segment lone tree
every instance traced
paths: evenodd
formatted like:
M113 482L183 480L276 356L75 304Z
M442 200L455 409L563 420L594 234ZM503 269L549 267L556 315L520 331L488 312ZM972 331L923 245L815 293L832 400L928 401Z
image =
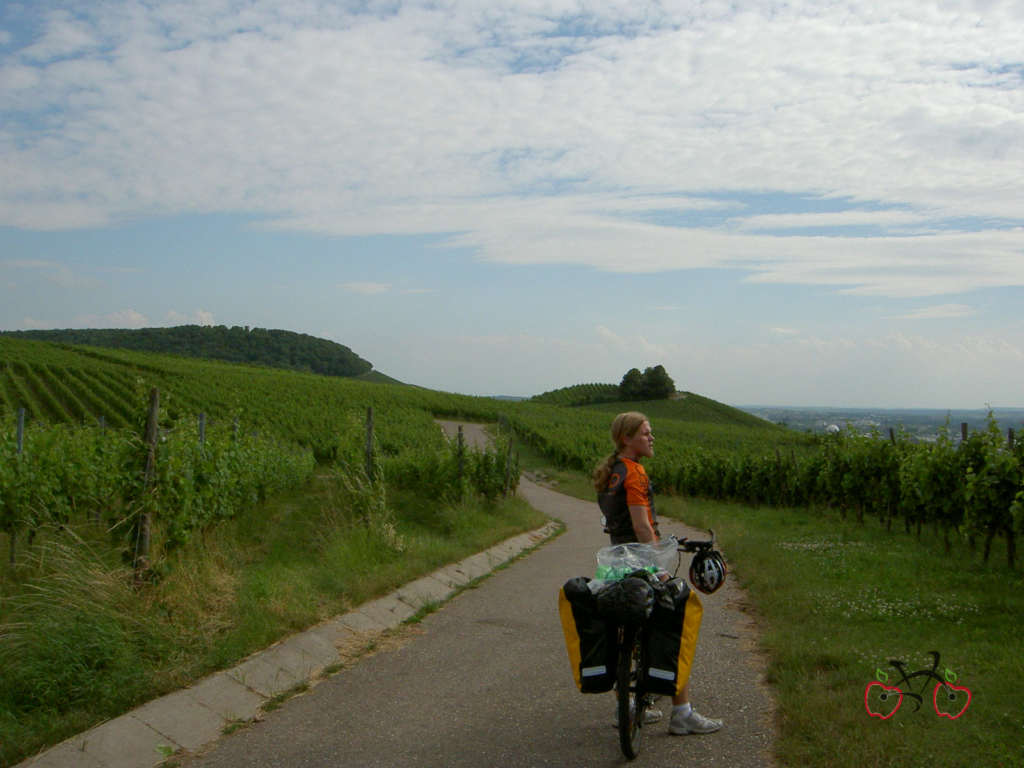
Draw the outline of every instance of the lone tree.
M646 368L643 375L643 390L645 399L666 399L675 393L675 383L661 364Z
M631 368L623 377L619 387L619 391L620 399L626 401L643 399L643 391L644 389L643 376L637 368Z
M634 400L647 400L666 399L675 393L675 383L661 364L653 367L647 367L642 374L637 368L630 369L624 376L619 386L620 399L625 401Z

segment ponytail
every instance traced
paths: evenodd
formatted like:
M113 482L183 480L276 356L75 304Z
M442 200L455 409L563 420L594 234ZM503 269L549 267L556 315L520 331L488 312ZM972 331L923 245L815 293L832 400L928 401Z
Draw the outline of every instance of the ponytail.
M592 473L592 480L595 490L599 493L605 491L612 469L618 458L618 451L616 450L610 454L597 465Z

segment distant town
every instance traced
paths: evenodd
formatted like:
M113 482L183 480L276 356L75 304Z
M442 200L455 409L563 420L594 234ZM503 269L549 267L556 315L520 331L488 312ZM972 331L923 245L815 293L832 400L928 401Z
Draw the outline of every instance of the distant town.
M987 423L988 410L891 409L761 406L736 406L743 410L768 421L802 432L825 433L846 429L848 425L863 435L875 430L887 437L890 428L898 434L901 430L913 439L925 442L936 440L943 429L948 427L951 437L957 441L961 433L961 424L966 423L969 431L984 429ZM1024 435L1024 408L992 408L993 415L1003 433L1012 428L1016 436Z

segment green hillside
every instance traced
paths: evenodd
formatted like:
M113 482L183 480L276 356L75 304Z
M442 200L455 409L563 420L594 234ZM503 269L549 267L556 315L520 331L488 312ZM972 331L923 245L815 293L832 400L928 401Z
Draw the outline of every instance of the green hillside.
M382 448L389 450L386 434L389 415L411 412L428 432L432 418L443 414L492 423L504 415L522 436L559 461L584 469L606 451L611 415L626 410L642 410L653 420L662 448L658 455L670 458L677 451L695 448L766 453L781 445L804 444L801 435L700 395L686 392L680 399L605 403L574 407L450 394L397 383L376 372L346 378L135 351L56 344L0 335L0 421L9 421L17 410L25 407L30 424L105 424L111 427L139 426L150 387L158 387L167 423L202 413L212 420L239 421L251 429L266 430L309 449L321 460L335 458L343 446L354 446L367 406L381 408Z
M25 408L29 423L58 424L105 424L111 427L139 426L151 386L159 389L164 416L169 422L204 412L211 420L239 421L249 429L267 430L285 439L313 449L318 458L333 458L341 445L353 445L368 406L380 409L377 419L386 451L388 422L410 412L426 431L432 431L432 415L470 416L482 421L497 421L499 402L488 398L444 394L396 383L321 375L254 365L245 365L137 351L70 346L0 335L0 420L9 422L18 409Z
M375 370L372 370L365 373L354 376L351 378L361 381L378 383L401 384L402 382L387 375Z
M673 398L641 401L621 401L620 396L620 386L613 384L587 383L558 388L530 398L530 403L572 407L583 406L611 413L633 410L641 411L652 418L665 418L691 422L699 422L713 424L747 426L757 429L768 428L774 426L769 422L746 412L703 396L688 392L677 392Z
M619 402L605 403L587 406L587 408L612 413L617 413L629 410L641 411L653 420L666 419L713 424L744 426L756 429L778 430L783 428L744 411L703 396L683 391L674 399L633 402Z
M607 402L614 402L619 400L619 386L614 384L588 383L559 388L529 398L529 402L567 406L576 406Z
M132 329L71 329L36 331L9 331L0 333L9 337L74 345L122 349L212 359L238 363L249 363L336 376L359 376L371 372L372 364L361 358L346 346L314 336L282 330L242 327L184 325L173 327Z

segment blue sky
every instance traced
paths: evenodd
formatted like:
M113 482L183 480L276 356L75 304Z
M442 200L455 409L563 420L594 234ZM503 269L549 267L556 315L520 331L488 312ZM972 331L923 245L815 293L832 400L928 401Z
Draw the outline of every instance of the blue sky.
M679 387L734 404L966 408L1024 405L1024 55L1024 7L1018 2L586 2L551 0L344 3L315 0L110 0L100 3L37 0L0 3L0 328L137 327L198 323L284 328L335 339L401 380L451 392L528 395L575 383L618 380L628 368L664 364Z

